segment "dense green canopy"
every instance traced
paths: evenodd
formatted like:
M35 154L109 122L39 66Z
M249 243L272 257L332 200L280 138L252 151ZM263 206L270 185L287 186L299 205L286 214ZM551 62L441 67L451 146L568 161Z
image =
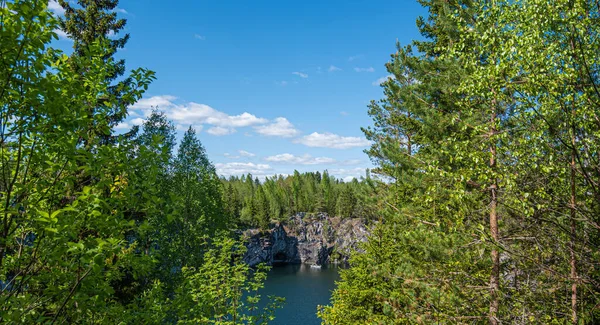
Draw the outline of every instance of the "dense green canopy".
M600 41L599 8L596 1L472 1L420 0L430 14L417 22L425 40L400 46L386 67L393 77L383 84L384 98L371 104L369 111L375 125L363 131L374 143L367 153L378 166L375 172L391 177L392 184L378 184L388 190L385 199L390 203L385 223L376 228L362 254L356 254L333 295L332 305L321 309L320 315L326 324L480 324L596 324L599 320L600 285L598 281L600 198L598 189L600 136L598 78Z
M50 323L73 324L137 324L202 323L227 324L268 322L281 299L273 298L265 309L257 310L260 297L257 292L265 278L265 269L252 270L240 260L245 246L233 239L230 219L224 211L221 183L193 129L188 130L179 146L179 153L173 157L174 129L163 114L155 110L146 120L141 131L137 127L125 134L116 134L113 128L126 117L127 108L141 97L155 75L148 69L136 69L126 74L124 61L114 61L113 54L127 42L128 36L110 40L108 36L123 29L125 23L112 12L118 1L81 0L76 3L61 1L67 13L59 22L47 9L48 0L2 2L0 10L0 202L0 322L16 324ZM58 26L74 40L74 53L69 57L51 46Z

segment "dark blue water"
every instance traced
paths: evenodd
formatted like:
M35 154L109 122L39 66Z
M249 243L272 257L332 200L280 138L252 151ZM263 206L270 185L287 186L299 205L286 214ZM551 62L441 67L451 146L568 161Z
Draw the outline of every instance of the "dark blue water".
M317 309L317 305L324 305L329 304L332 290L335 288L335 281L339 279L339 269L335 266L324 266L320 269L316 269L306 265L286 265L274 267L269 271L265 286L261 293L263 297L270 295L274 295L286 298L285 305L275 313L276 319L269 324L280 325L314 325L321 324L320 320L316 315Z

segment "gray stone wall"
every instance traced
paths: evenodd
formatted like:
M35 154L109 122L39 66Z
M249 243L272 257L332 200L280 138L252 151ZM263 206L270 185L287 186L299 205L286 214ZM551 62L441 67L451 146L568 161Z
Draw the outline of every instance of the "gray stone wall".
M301 263L313 265L321 265L329 263L347 263L351 251L359 248L358 243L365 241L368 234L368 229L362 219L356 218L342 219L338 217L330 217L325 214L307 215L302 212L290 218L288 222L275 224L267 233L261 233L255 229L251 229L244 232L244 237L248 240L247 251L243 259L250 265L254 266L260 263L271 265L279 263Z

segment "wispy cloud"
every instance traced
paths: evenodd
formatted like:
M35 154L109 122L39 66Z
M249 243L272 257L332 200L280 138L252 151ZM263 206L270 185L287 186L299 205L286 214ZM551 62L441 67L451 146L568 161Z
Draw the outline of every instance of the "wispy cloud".
M361 164L362 162L361 160L357 159L351 159L349 160L345 160L339 163L341 165L348 166Z
M349 114L349 113L345 111L341 111L340 114L340 115L344 116L348 116Z
M118 124L115 127L116 130L128 130L130 129L134 126L138 125L138 126L143 124L145 120L142 118L135 118L127 122L125 122L125 121Z
M365 176L365 173L367 168L361 167L355 167L357 168L347 169L344 168L340 169L333 169L329 170L330 175L334 175L337 177L342 178L345 182L349 182L353 180L354 178L358 179Z
M131 109L140 111L141 114L146 116L150 114L152 108L157 108L165 112L167 116L177 124L190 125L198 125L207 124L213 127L206 132L213 135L224 135L234 133L236 128L254 126L269 123L268 119L258 117L247 112L237 115L231 115L215 109L207 105L193 102L182 104L175 104L177 97L166 95L164 96L156 96L142 99L135 104L131 106Z
M364 68L355 67L354 70L357 72L373 72L376 70L372 67Z
M387 75L389 76L385 76L378 79L371 84L374 86L378 86L385 82L389 79L395 77L392 75Z
M169 95L163 95L161 96L154 96L149 98L145 98L141 99L131 106L132 109L136 109L147 110L154 108L158 108L164 110L178 106L173 103L177 98L177 97Z
M330 67L328 69L329 72L342 71L342 69L333 65L330 65Z
M317 147L337 149L347 149L361 147L366 147L371 143L363 137L348 137L342 136L328 132L324 133L313 132L312 134L304 136L294 141L296 142L310 147Z
M299 131L295 128L293 124L289 122L286 118L282 117L278 117L271 123L267 125L261 125L255 127L255 131L259 134L267 136L292 137L298 135Z
M125 9L117 7L118 8L116 8L112 11L123 14L128 14L128 13Z
M194 38L198 39L203 41L206 40L206 37L202 35L198 34L194 34Z
M247 157L252 157L256 156L255 154L244 150L238 150L238 154L239 152L240 156Z
M292 137L301 133L295 128L293 124L284 117L278 117L272 120L266 119L247 112L236 115L230 115L226 113L215 109L207 105L193 102L183 103L177 103L177 97L168 95L162 96L155 96L142 99L130 107L131 113L140 116L148 116L152 109L158 109L162 111L177 125L191 125L198 126L207 125L211 127L205 131L212 135L219 136L228 135L236 132L238 128L249 127L253 127L256 133L265 136Z
M352 56L351 55L348 59L349 62L356 61L354 60L360 59L364 57L364 55L360 54Z
M191 127L198 133L202 131L204 127L203 125L187 124L181 123L177 123L176 125L175 123L175 128L177 131L181 131L184 132L188 130Z
M58 38L62 40L70 40L67 33L60 29L54 29L53 32L57 34Z
M276 81L275 83L278 85L284 87L282 86L287 86L288 84L288 82L286 81Z
M206 132L212 135L217 136L222 136L231 134L236 132L237 131L233 128L230 128L218 126L208 128Z
M325 164L329 164L336 163L335 159L327 157L313 157L309 154L305 154L301 156L296 156L292 154L288 153L283 153L285 154L280 154L272 156L266 157L265 160L271 162L290 164L311 165Z
M50 0L48 3L48 9L57 15L62 15L65 13L65 9L55 0Z
M308 78L308 74L300 72L292 72L293 75L296 75L302 78Z
M232 162L228 163L216 163L215 166L217 170L218 174L225 176L240 175L251 173L253 175L257 177L263 177L272 172L272 167L267 164L256 164L249 162Z

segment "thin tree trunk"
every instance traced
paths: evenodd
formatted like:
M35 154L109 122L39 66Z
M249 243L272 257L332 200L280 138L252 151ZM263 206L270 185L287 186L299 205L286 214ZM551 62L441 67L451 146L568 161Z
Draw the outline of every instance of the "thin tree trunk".
M491 252L492 267L489 286L490 286L490 293L489 322L491 325L495 325L499 324L497 314L499 307L498 297L499 285L499 277L500 265L499 252L497 248L497 243L499 238L498 231L498 217L497 213L498 197L498 188L497 179L494 178L490 187L490 192L491 198L489 219L491 236L493 241L493 248ZM490 122L490 151L490 169L495 172L497 161L497 149L493 139L493 137L496 132L495 122L496 118L496 100L494 99L492 103L493 107Z
M577 325L578 321L577 308L577 263L575 251L576 231L576 207L575 162L575 139L573 134L572 139L571 166L570 189L570 240L569 244L570 256L570 275L572 284L571 287L571 301L572 323Z
M408 156L411 157L412 155L412 148L411 137L412 133L410 132L406 135L407 139L407 144ZM411 114L412 113L408 112L408 117L410 121L411 118Z
M576 177L575 171L576 165L576 151L575 124L575 108L573 102L571 113L572 126L571 135L571 160L570 167L571 171L570 180L570 237L569 241L570 261L571 294L571 302L572 324L578 324L577 305L577 263L575 251L576 231L576 183L575 185ZM577 57L573 35L570 39L570 45L573 55L574 60L577 60Z

